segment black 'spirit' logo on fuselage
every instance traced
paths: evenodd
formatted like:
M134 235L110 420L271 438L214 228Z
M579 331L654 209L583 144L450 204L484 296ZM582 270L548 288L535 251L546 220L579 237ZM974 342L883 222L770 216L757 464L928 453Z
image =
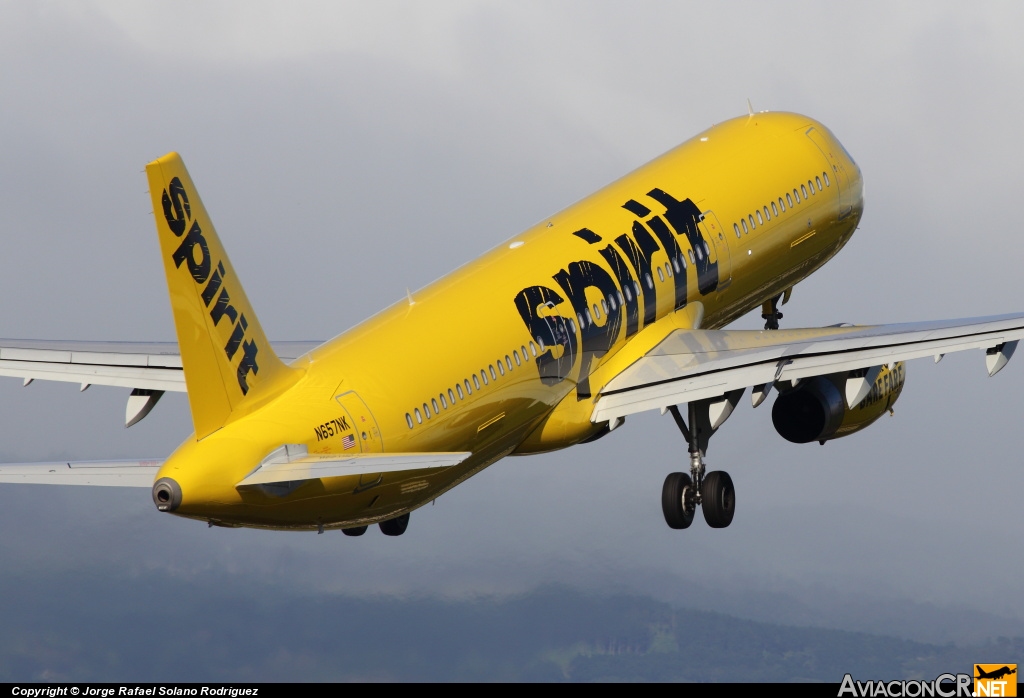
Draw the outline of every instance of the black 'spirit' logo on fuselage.
M590 395L588 378L594 362L611 349L624 323L626 339L656 320L657 290L651 258L660 248L665 251L673 268L674 310L687 304L687 265L677 237L685 236L688 243L691 265L696 272L699 294L705 295L718 289L718 263L710 260L711 250L699 226L703 218L700 210L690 199L678 200L656 187L646 195L666 209L662 215L652 215L648 207L632 199L622 206L637 217L628 233L621 234L610 244L596 250L612 273L594 260L574 261L553 276L561 292L539 284L524 289L515 296L516 307L532 336L544 345L545 349L536 360L542 382L553 386L569 377L578 359L581 363L577 391L581 399ZM603 298L616 299L604 311L607 316L603 326L586 319L591 317L586 294L588 288L595 288ZM574 324L553 309L566 300L560 293L565 294L581 326L578 340ZM573 233L591 245L602 243L601 236L586 228ZM537 310L545 305L552 311L542 317ZM555 347L561 347L560 355L555 356Z

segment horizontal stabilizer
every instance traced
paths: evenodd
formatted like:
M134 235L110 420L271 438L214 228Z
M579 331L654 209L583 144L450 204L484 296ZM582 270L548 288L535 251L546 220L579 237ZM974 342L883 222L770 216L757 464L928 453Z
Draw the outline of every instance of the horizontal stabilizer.
M265 459L260 467L236 485L236 487L299 481L322 478L449 467L459 464L473 454L466 452L406 453L359 453L350 455L332 454L308 454L306 447L298 445L286 445L276 450Z
M40 484L53 485L77 485L152 488L157 471L163 463L158 460L119 460L115 461L95 461L4 464L0 466L0 483Z

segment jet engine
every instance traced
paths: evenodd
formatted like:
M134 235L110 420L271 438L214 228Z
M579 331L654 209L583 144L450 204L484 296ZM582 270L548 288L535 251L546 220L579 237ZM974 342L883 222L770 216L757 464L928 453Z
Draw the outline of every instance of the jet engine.
M905 363L897 362L889 365L804 379L788 390L781 390L772 408L773 425L780 436L793 443L823 442L857 432L871 424L892 407L902 391L905 380Z

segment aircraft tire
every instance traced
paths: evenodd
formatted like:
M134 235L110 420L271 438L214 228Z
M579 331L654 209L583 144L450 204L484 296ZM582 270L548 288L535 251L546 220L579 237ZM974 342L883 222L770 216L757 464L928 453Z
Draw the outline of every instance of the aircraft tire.
M724 528L729 526L733 519L735 511L735 489L730 476L724 471L714 471L707 474L704 480L702 490L702 507L706 523L713 528Z
M366 532L368 527L364 525L365 526L360 526L341 529L346 536L362 536Z
M667 524L670 528L678 530L688 528L694 519L694 507L687 511L684 501L688 493L687 489L692 487L692 481L689 475L679 472L669 474L666 478L663 486L662 501L663 513Z
M409 521L409 512L395 518L378 523L381 532L385 535L390 536L400 536L406 531Z

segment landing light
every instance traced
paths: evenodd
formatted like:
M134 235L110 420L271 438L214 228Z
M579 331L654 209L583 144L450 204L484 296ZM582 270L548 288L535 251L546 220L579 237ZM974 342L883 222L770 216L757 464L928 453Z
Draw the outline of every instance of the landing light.
M509 249L515 249L522 246L524 244L523 241L515 241L509 244Z

